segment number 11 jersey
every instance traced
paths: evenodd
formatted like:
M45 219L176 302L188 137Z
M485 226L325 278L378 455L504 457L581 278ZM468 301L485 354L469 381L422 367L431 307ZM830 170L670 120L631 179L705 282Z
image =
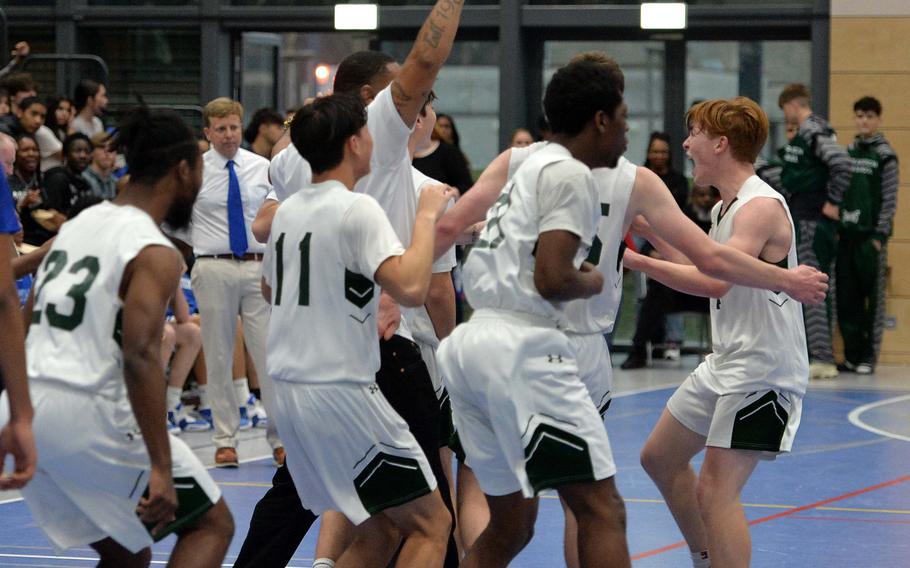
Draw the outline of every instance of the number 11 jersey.
M379 341L376 318L379 294L374 283L375 272L386 259L404 254L404 249L384 211L375 199L367 195L352 192L339 182L331 180L304 187L280 205L275 215L263 267L263 277L271 289L272 308L267 339L267 366L270 377L275 380L303 383L329 383L338 382L373 383L380 366Z
M122 372L123 360L121 345L122 317L121 283L126 266L147 246L160 246L175 249L149 215L136 207L103 202L84 211L76 218L65 223L37 272L34 306L26 343L29 381L49 383L101 396L117 403L125 410L130 409ZM180 261L175 253L175 263Z

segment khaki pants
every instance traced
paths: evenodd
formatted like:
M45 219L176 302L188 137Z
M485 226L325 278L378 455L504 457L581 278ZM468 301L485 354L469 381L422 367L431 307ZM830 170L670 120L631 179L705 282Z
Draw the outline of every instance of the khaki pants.
M265 363L265 350L268 326L269 306L260 293L261 263L257 261L239 261L228 259L201 258L197 260L193 268L191 279L201 318L201 329L208 376L208 386L214 422L213 444L217 447L236 447L239 424L239 406L246 401L236 401L231 372L237 315L241 317L245 341L259 378L263 402L268 413L272 413L272 386ZM274 448L281 445L274 427L270 425L268 436L270 445Z

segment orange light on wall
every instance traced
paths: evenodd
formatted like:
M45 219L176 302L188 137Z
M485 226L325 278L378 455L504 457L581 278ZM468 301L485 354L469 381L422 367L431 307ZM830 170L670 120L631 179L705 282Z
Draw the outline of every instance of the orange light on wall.
M329 79L331 74L331 70L329 66L325 64L318 64L315 69L314 72L316 79L319 84L325 84Z

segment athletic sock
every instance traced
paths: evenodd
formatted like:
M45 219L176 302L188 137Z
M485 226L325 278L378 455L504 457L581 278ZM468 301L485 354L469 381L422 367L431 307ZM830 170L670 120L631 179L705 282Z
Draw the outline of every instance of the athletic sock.
M334 568L335 562L328 558L319 558L314 561L312 568Z
M690 553L692 560L693 564L693 568L710 568L711 566L710 558L709 558L707 549L706 551L692 552Z
M238 406L244 406L249 398L250 391L247 378L234 379L233 383L238 404Z
M174 411L180 403L181 399L182 389L177 387L168 386L167 389L166 402L168 411Z
M207 391L207 384L198 385L198 391L200 400L199 405L200 408L210 408L210 403Z

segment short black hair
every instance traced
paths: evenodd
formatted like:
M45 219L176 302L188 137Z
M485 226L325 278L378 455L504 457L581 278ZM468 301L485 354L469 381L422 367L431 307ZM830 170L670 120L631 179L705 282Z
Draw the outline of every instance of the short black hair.
M349 93L358 91L361 86L372 83L376 76L387 71L387 65L395 62L394 58L384 53L375 51L360 51L347 56L338 66L335 76L333 89L334 93Z
M612 118L617 108L623 101L624 78L619 66L613 60L598 61L578 59L557 70L547 87L544 99L544 110L553 133L573 136L579 134L598 111L604 111Z
M166 175L170 169L185 159L191 168L201 159L195 132L172 110L151 110L143 104L130 110L122 119L113 140L110 145L111 150L124 154L131 180L140 183L153 183Z
M247 143L252 144L258 135L259 127L264 124L273 124L284 125L284 118L276 110L269 108L261 108L254 113L249 124L243 134L244 139Z
M348 139L358 133L367 123L366 109L359 97L349 93L337 93L330 96L316 99L296 113L290 127L291 139L298 152L310 165L314 174L322 173L340 164L344 157L344 146Z
M79 141L84 141L88 144L90 151L94 148L90 138L82 132L75 132L68 135L63 142L63 146L62 151L65 158L68 155L74 144Z
M10 97L13 98L20 92L36 90L35 82L31 74L26 72L15 72L7 75L0 80L0 87L7 91Z
M39 104L43 106L47 109L47 104L45 100L39 97L35 96L31 96L22 100L19 104L20 110L24 112L26 110L32 105Z
M855 102L853 106L853 112L862 111L870 111L880 116L882 113L882 106L880 102L877 98L870 96L864 96Z
M84 79L79 82L74 92L73 103L77 111L78 112L86 106L89 97L94 97L100 91L101 84L96 81L89 79Z

